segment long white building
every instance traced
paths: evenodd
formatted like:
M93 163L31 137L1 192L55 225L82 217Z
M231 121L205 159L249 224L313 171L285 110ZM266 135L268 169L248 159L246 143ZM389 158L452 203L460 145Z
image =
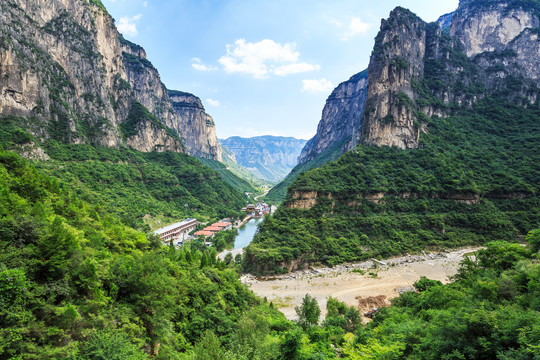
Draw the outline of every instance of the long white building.
M198 221L194 218L189 218L179 222L175 223L159 229L154 231L154 235L156 235L160 237L162 241L166 241L179 236L182 234L186 234L195 229Z

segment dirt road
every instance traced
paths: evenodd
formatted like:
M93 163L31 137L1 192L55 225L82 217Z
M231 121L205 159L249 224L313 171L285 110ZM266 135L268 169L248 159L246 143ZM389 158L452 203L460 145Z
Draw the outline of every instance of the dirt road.
M460 261L464 258L464 254L470 253L479 249L470 247L443 253L433 253L398 257L386 260L381 265L371 261L356 264L342 265L331 268L322 268L312 269L269 279L256 278L251 275L244 275L241 280L245 283L260 297L265 297L280 309L288 319L296 319L295 306L299 306L303 297L307 293L316 298L321 308L321 318L325 317L327 297L331 296L349 305L354 305L363 312L371 308L389 305L389 300L399 295L400 292L412 289L412 284L422 276L441 281L445 283L449 281L449 277L456 273ZM363 275L358 270L366 271Z

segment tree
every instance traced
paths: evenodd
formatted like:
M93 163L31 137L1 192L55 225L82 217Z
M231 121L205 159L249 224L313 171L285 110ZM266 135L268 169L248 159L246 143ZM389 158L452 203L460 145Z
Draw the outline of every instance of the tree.
M534 229L529 232L526 237L527 242L533 254L540 251L540 229Z
M283 341L282 342L280 347L281 357L282 360L293 360L298 359L299 352L302 346L302 332L299 328L295 328L286 333Z
M225 264L228 265L232 262L233 258L232 253L230 252L228 253L227 253L224 259Z
M418 292L422 292L433 286L438 286L442 285L442 282L435 280L430 279L425 276L421 276L421 278L416 282L413 285Z
M308 294L306 294L302 301L302 305L299 307L295 307L296 312L299 318L297 321L298 325L302 327L305 331L309 327L313 326L318 324L320 313L320 309L316 299L312 297Z
M223 350L219 339L212 330L207 330L199 343L195 347L193 353L191 357L192 360L217 360L221 359L223 354Z
M88 360L119 360L132 359L136 360L141 359L147 359L147 356L134 345L129 340L127 335L118 331L113 332L107 331L96 333L91 336L87 343L83 346L81 359Z

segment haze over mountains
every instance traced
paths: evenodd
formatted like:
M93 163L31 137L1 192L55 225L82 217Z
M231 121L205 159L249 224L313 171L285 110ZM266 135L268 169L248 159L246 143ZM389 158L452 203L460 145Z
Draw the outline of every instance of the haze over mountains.
M236 137L220 140L222 145L232 152L237 163L251 172L258 177L276 183L283 179L296 166L298 157L302 149L307 141L290 137L268 136L261 136L249 138Z

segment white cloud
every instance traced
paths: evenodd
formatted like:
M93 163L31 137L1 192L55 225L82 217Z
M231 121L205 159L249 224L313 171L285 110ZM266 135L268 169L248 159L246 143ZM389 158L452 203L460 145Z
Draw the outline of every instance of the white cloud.
M302 80L303 85L302 92L312 92L314 93L319 92L323 92L328 93L334 89L334 85L328 80L324 78L317 80L316 79L310 80Z
M217 67L203 64L200 58L195 57L191 59L193 61L192 66L195 69L199 71L214 71L218 69Z
M133 37L137 35L138 31L136 26L136 22L141 19L142 15L143 14L139 14L132 17L125 16L120 18L116 26L117 26L118 31L122 33L124 35Z
M146 8L148 5L148 1L144 1L143 6L144 7Z
M308 71L318 70L321 66L310 64L297 62L300 55L295 49L296 43L287 43L283 45L269 39L265 39L255 43L248 42L244 39L238 39L233 45L229 44L226 46L227 50L226 55L222 56L218 61L228 73L242 73L251 75L256 78L267 78L270 74L285 75Z
M370 24L364 22L359 18L352 18L348 26L348 31L344 34L343 35L342 40L348 40L352 37L356 36L360 34L364 34L368 31L371 26Z
M283 76L291 74L320 70L320 66L318 65L311 64L307 63L294 63L296 64L291 64L279 66L273 69L273 73L280 76Z
M210 99L212 98L207 98L206 101L210 106L216 107L220 106L220 102L218 100Z

